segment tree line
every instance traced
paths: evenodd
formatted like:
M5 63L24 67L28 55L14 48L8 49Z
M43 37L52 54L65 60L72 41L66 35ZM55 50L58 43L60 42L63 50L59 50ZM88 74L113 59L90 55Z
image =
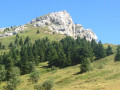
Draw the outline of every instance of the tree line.
M81 64L81 71L84 72L88 71L90 67L89 67L91 62L93 62L96 60L103 58L112 54L113 54L112 49L109 45L107 49L104 49L103 45L101 42L101 41L97 43L95 40L90 41L92 42L86 40L86 38L82 38L78 37L77 39L74 39L68 36L67 36L58 42L54 41L50 41L47 37L42 39L35 40L34 44L33 42L32 44L30 37L27 36L24 41L19 35L16 35L15 41L10 43L8 47L9 47L10 51L8 53L4 53L4 54L0 56L0 68L1 66L0 75L0 81L10 80L14 76L16 76L15 70L18 69L19 73L23 75L24 74L28 74L34 71L36 66L40 63L43 62L48 61L48 66L51 67L53 66L63 68L69 66L75 65L77 64Z

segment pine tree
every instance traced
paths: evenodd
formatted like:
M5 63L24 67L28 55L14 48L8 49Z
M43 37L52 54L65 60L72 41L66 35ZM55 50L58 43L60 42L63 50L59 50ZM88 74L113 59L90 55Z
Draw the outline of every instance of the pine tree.
M27 52L27 47L26 46L22 46L21 49L21 54L20 52L21 57L21 61L20 65L22 74L26 74L29 73L29 68L30 70L29 66L29 62Z
M108 56L113 54L113 53L112 49L110 45L108 45L108 47L106 51L106 55Z
M16 38L19 38L19 35L17 33Z
M88 58L84 58L82 61L80 68L81 69L81 73L83 73L91 70L92 69L91 66L90 59Z
M12 41L9 45L9 47L13 47L13 44Z
M23 46L21 45L23 45L23 41L21 37L19 43L19 45Z
M58 57L56 49L53 49L51 53L52 57L50 59L48 63L50 67L55 66L57 66L58 62Z
M37 30L36 34L39 34L40 32L41 31Z
M101 42L102 41L100 41L97 46L95 55L96 57L96 59L100 59L105 57L106 55L105 49L104 48Z
M35 64L38 65L39 63L39 58L37 48L35 43L33 46L33 53Z
M27 36L24 42L24 46L26 44L31 44L31 40L29 36Z
M34 62L34 59L32 50L32 46L31 45L27 45L27 50L28 60L32 62Z
M58 53L58 66L61 67L65 67L66 57L66 55L63 50L60 50Z
M71 61L70 52L67 53L66 65L66 66L70 66L71 65Z
M115 60L113 61L120 61L120 45L118 45L117 50L116 57L115 55Z
M12 59L10 55L6 55L5 58L6 56L5 65L5 69L7 70L6 75L6 80L9 80L12 76L12 71L14 67L14 64Z
M44 53L42 49L41 48L39 54L40 58L40 62L43 62L45 57L44 58Z
M18 45L19 45L19 39L17 37L15 40L15 44Z

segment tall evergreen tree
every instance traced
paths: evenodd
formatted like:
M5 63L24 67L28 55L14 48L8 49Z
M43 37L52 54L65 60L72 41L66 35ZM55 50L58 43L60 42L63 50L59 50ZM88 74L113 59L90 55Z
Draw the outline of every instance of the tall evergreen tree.
M39 53L40 59L39 58L40 62L43 62L45 58L44 55L45 57L43 50L41 48Z
M51 53L51 55L50 59L48 63L50 67L55 66L59 66L56 64L58 64L57 60L58 62L58 57L56 49L53 49Z
M120 61L120 45L118 45L117 50L116 57L115 55L115 60L113 61Z
M70 52L67 53L66 62L66 66L70 66L71 64L71 59Z
M22 38L20 38L19 45L23 45L23 42Z
M12 71L14 67L14 64L12 59L10 55L6 55L5 58L6 56L5 63L5 69L7 70L6 75L6 80L9 80L12 76Z
M96 54L95 52L96 59L100 59L105 57L106 55L105 49L104 48L101 42L102 41L98 42L98 44L96 50Z
M31 44L31 40L29 36L27 36L24 42L24 46L26 44Z
M90 59L88 58L84 58L82 61L80 68L81 69L81 73L83 73L91 70L92 69L91 66Z
M23 45L21 48L21 54L20 52L21 58L21 66L20 64L22 74L26 74L29 73L29 68L30 70L29 66L29 62L27 52L27 47Z
M108 48L106 50L106 55L108 56L113 54L113 53L112 49L110 45L108 45Z

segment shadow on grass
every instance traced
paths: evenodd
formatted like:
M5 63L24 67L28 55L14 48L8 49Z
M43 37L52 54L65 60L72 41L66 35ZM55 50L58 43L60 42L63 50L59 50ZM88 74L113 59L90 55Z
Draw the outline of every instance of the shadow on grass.
M74 74L72 75L78 75L84 73L82 72L78 72Z

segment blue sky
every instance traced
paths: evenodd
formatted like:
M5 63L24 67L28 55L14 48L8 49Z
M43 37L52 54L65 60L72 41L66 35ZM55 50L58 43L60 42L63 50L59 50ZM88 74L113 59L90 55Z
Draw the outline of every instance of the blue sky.
M65 10L70 13L70 14L73 19L74 23L78 23L83 25L86 28L90 28L95 32L98 37L98 40L100 40L104 43L120 44L120 0L1 0L0 3L0 28L5 27L21 25L25 24L35 18L42 15L53 12Z

